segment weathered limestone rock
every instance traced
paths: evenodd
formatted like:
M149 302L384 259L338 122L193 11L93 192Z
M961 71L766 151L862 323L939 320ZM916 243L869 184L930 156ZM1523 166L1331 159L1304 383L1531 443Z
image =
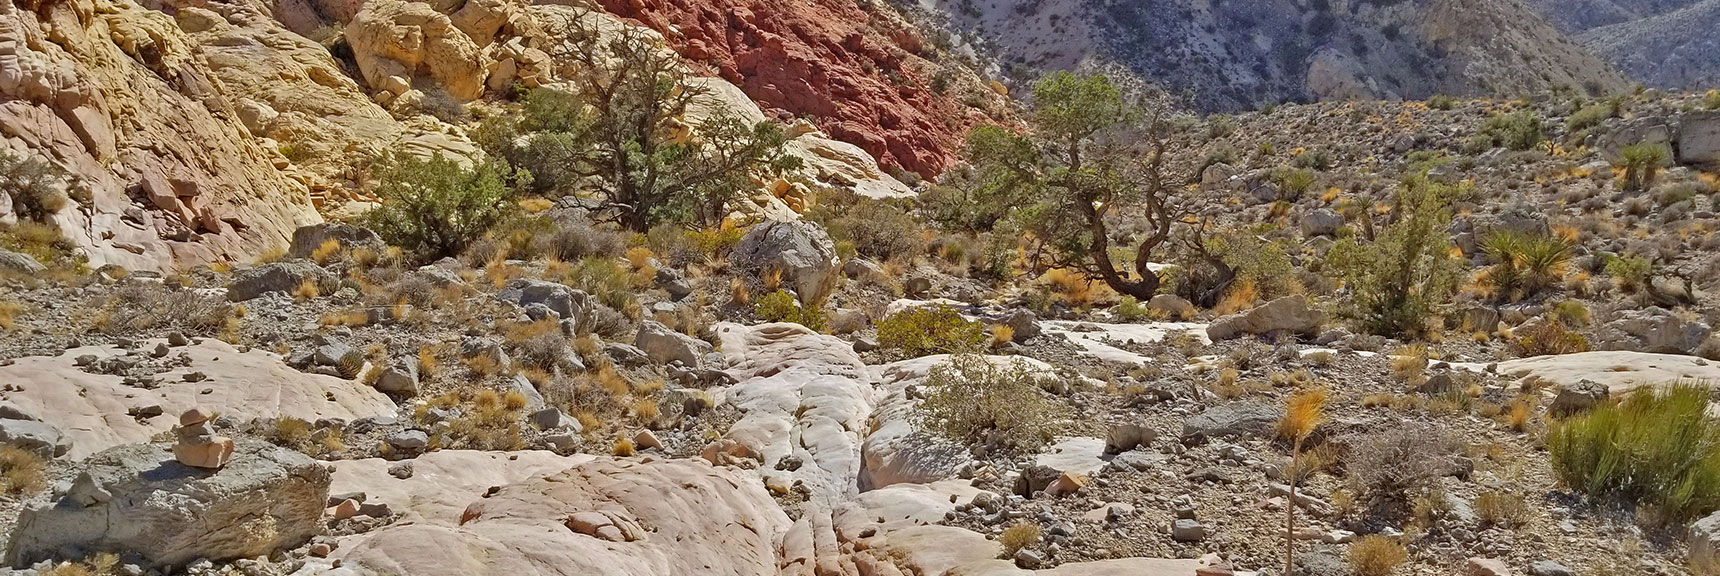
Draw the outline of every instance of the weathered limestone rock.
M1310 308L1304 296L1295 295L1277 299L1243 313L1220 318L1207 327L1207 336L1213 340L1223 340L1248 335L1260 335L1283 332L1299 334L1307 334L1317 331L1327 318L1324 313Z
M737 270L755 277L769 273L780 273L784 285L792 288L803 303L820 303L835 287L841 262L836 254L833 242L823 228L814 223L803 221L767 221L752 227L740 241L730 256L730 260Z
M230 301L239 302L249 300L271 292L290 293L307 283L316 287L319 294L326 295L334 293L340 286L340 280L332 274L313 263L305 260L294 260L266 264L236 272L228 287L227 296Z
M226 467L213 471L180 465L164 446L148 444L118 446L89 458L70 491L59 500L30 502L20 514L6 559L11 565L26 565L59 554L66 546L88 550L125 550L140 554L153 567L180 565L197 558L223 560L267 555L276 550L297 546L318 532L331 478L326 466L296 452L262 443L242 442Z
M1282 415L1282 409L1274 406L1247 402L1232 402L1208 409L1185 420L1181 436L1185 442L1203 442L1211 439L1261 436L1269 433Z
M373 231L363 227L339 223L323 223L299 228L293 232L288 255L294 258L309 258L327 242L334 241L344 250L351 250L357 248L366 248L379 251L386 247L386 243Z
M635 345L653 361L666 364L677 361L688 367L698 367L703 356L712 351L712 346L708 343L675 331L658 322L647 320L642 322L637 334Z

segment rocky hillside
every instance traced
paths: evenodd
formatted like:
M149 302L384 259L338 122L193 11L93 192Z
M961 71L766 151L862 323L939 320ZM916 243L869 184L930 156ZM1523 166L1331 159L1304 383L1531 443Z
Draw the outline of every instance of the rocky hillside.
M994 50L1001 59L1030 79L1040 70L1063 69L1088 61L1115 63L1188 97L1188 101L1207 111L1235 111L1286 101L1429 97L1436 94L1477 95L1515 95L1559 85L1575 87L1596 95L1620 91L1628 84L1620 74L1571 41L1517 0L1418 0L1407 2L1218 2L1174 0L1085 2L1076 0L941 0L924 3L930 12L956 32Z
M1585 47L1610 62L1633 79L1646 85L1674 89L1703 90L1720 83L1720 61L1716 58L1717 47L1711 31L1720 23L1720 2L1687 0L1647 2L1579 2L1559 0L1540 0L1533 3L1538 10L1577 39Z

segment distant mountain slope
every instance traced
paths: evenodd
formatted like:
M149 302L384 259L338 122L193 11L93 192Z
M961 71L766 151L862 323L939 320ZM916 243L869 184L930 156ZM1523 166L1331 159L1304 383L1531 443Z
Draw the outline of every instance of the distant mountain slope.
M1720 24L1720 0L1676 0L1657 2L1599 2L1595 0L1537 0L1546 14L1569 14L1568 25L1572 25L1578 39L1593 52L1609 61L1634 79L1647 85L1672 89L1706 89L1720 86L1720 34L1715 33Z
M1016 70L1068 68L1082 62L1107 61L1122 64L1150 80L1189 95L1196 106L1209 110L1241 110L1281 101L1427 97L1434 94L1512 95L1562 84L1598 94L1619 91L1629 85L1625 77L1569 39L1518 0L1128 0L917 0L919 8L937 14L953 29L979 38Z

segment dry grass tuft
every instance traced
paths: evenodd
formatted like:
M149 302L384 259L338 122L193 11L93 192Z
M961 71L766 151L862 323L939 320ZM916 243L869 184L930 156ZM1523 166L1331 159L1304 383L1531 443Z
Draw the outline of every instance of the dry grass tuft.
M24 495L36 492L45 487L45 477L46 461L34 452L15 445L0 446L0 492L11 495Z
M1404 546L1396 541L1380 535L1368 535L1351 545L1348 557L1349 564L1353 573L1358 576L1387 576L1391 574L1408 559L1408 553Z
M336 239L331 238L326 240L317 248L311 254L311 259L319 265L323 265L338 257L342 249L341 243Z
M1003 548L1003 558L1011 558L1020 550L1038 541L1041 535L1041 531L1038 525L1030 523L1018 523L1004 530L997 539Z
M319 286L314 280L308 278L302 282L293 290L292 294L296 299L303 300L308 300L317 298L320 294Z

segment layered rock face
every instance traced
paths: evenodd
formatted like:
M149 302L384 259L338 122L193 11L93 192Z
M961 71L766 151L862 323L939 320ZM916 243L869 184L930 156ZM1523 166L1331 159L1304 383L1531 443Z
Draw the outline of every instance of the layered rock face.
M604 0L603 5L613 13L636 19L666 34L688 62L704 65L741 88L764 109L812 117L819 128L839 140L857 145L884 163L931 177L956 163L962 137L971 126L1003 117L1000 96L983 88L972 90L978 79L934 63L937 50L916 29L880 3L862 3L851 0L815 0L799 2L756 0ZM957 94L984 105L980 108L964 104Z

